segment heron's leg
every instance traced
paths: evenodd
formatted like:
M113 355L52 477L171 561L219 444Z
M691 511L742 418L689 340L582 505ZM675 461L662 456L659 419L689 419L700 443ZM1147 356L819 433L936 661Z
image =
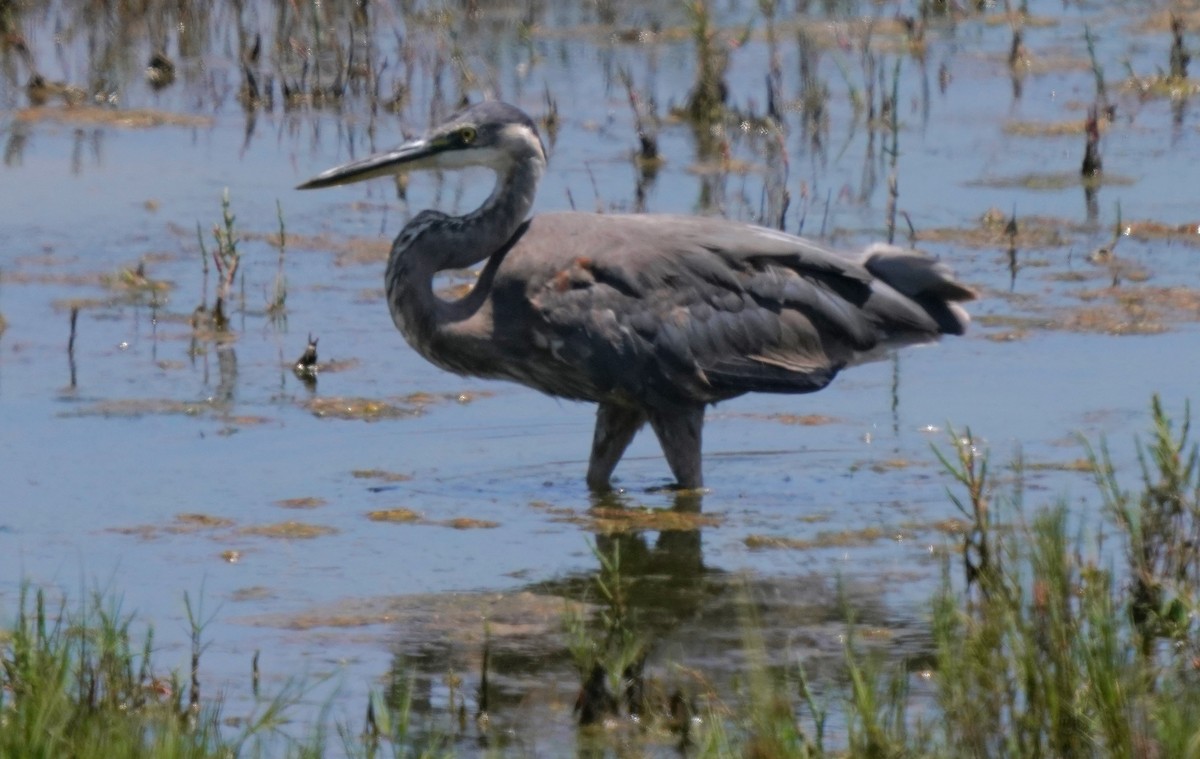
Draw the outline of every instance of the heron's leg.
M597 411L593 443L587 476L587 483L590 489L598 491L608 490L610 486L610 477L629 444L646 421L646 416L641 410L605 403L599 403Z
M679 487L686 489L697 489L702 487L701 435L704 418L704 406L699 406L680 411L649 411L648 417Z

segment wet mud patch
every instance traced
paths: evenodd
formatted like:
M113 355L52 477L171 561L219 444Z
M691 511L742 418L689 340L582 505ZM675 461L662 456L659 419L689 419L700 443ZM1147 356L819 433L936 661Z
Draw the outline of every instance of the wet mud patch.
M418 523L423 522L424 518L421 514L411 509L400 507L387 509L369 511L366 516L369 520L377 522L406 523Z
M1 280L15 284L29 284L52 285L74 288L97 288L109 291L108 296L60 297L51 302L57 312L66 313L74 311L109 311L128 306L162 306L175 286L172 282L150 278L144 274L144 267L140 266L132 268L123 268L113 272L41 271L18 271L5 273ZM68 263L56 263L67 267Z
M741 418L753 419L773 422L791 426L821 426L839 423L843 420L821 414L761 413L741 413L735 415Z
M1168 241L1181 243L1193 246L1200 246L1200 221L1194 221L1181 224L1172 224L1151 220L1142 220L1123 223L1121 229L1121 236L1144 241Z
M995 57L998 61L1002 60L1008 64L1015 77L1036 76L1066 72L1082 72L1090 69L1090 63L1086 58L1066 52L1033 51L1022 44L1016 55L1011 52L1003 58Z
M750 534L743 539L744 545L751 550L782 549L803 551L827 548L842 548L865 547L887 538L902 539L902 537L889 533L880 527L869 527L858 530L834 531L819 532L815 537L806 539L774 535Z
M34 272L23 270L11 270L3 272L0 282L19 285L26 284L59 285L66 287L103 287L105 274L100 272L81 273L77 272Z
M477 529L492 529L501 526L498 522L487 520L465 517L459 517L442 520L428 520L419 512L403 507L369 511L366 516L370 521L427 526L436 526L447 527L460 530Z
M892 471L897 471L907 469L914 466L919 466L923 464L912 460L898 457L891 457L891 458L862 461L854 464L851 468L852 471L864 468L880 474Z
M248 586L250 587L239 588L233 591L229 594L229 600L237 603L250 602L259 602L272 599L276 596L276 592L265 586Z
M123 268L113 273L100 274L100 283L107 288L118 293L123 293L130 297L139 297L147 295L160 295L174 289L174 283L166 280L156 279L147 275L144 263L132 268Z
M175 517L176 532L229 527L234 525L234 520L200 513L183 513Z
M914 532L930 531L949 536L961 536L969 530L970 526L965 520L954 517L923 523L912 523L903 525L904 529Z
M1035 471L1054 471L1067 472L1094 473L1096 469L1092 462L1084 457L1061 461L1021 461L1021 467L1026 470Z
M324 628L352 628L379 625L391 625L399 635L412 642L441 641L466 645L477 645L483 642L485 634L493 640L520 638L533 639L530 644L543 650L553 650L559 639L563 615L568 609L586 610L585 606L558 596L519 591L510 593L467 593L423 594L394 597L348 598L294 613L267 614L244 617L234 621L250 626L302 631Z
M1174 101L1183 101L1195 95L1200 93L1200 83L1185 77L1169 75L1160 72L1154 74L1129 76L1121 85L1121 89L1137 94L1140 98L1153 98L1168 99Z
M380 469L361 469L351 471L351 476L356 479L360 479L371 480L386 483L393 483L406 482L412 480L412 475Z
M1104 334L1116 336L1161 334L1170 330L1173 324L1200 322L1200 291L1185 287L1154 287L1142 285L1128 285L1078 291L1070 295L1083 303L1079 305L1064 304L1031 306L1024 314L996 315L980 315L976 321L983 326L1006 328L1010 331L988 336L994 339L1016 339L1032 331L1059 331L1086 334Z
M724 520L722 516L716 514L644 507L595 506L584 511L579 511L565 507L554 507L548 504L534 503L534 507L549 511L552 515L550 521L573 524L593 534L608 535L654 531L660 532L669 531L693 532L705 528L720 527Z
M316 365L316 369L320 372L325 373L334 373L348 371L356 368L361 364L360 360L356 358L340 359L336 358L320 362Z
M915 540L919 537L932 534L948 537L957 537L965 533L969 525L962 519L953 517L926 521L906 521L897 526L875 525L853 530L821 531L811 538L794 537L785 535L749 534L743 540L744 545L751 550L765 550L778 549L804 551L832 548L866 548L886 539L898 543Z
M1187 287L1169 287L1138 286L1134 287L1116 287L1085 291L1077 294L1083 301L1111 300L1123 307L1144 312L1155 312L1168 319L1193 321L1200 320L1200 291Z
M1083 307L1068 313L1057 326L1063 331L1115 335L1149 335L1160 334L1168 330L1168 326L1160 319L1159 315L1139 307L1125 307L1119 304L1103 304L1092 307Z
M316 509L328 505L326 499L319 497L311 496L309 497L301 497L281 499L274 502L275 505L281 508L299 510Z
M981 187L995 189L1020 189L1042 191L1059 191L1077 187L1093 189L1109 186L1125 187L1132 186L1137 182L1134 178L1107 172L1085 177L1078 170L1057 172L1031 172L1019 175L988 177L966 183L971 187Z
M459 530L484 529L492 529L500 526L498 522L482 519L466 517L459 517L432 523L436 525L444 526Z
M277 523L247 526L239 529L236 534L247 536L263 537L277 539L300 539L307 540L337 534L341 531L331 526L315 524L289 520Z
M226 529L235 525L235 521L224 517L199 513L182 513L175 516L172 522L165 525L139 525L127 527L113 527L106 530L111 533L136 536L144 540L152 540L167 535L189 534Z
M134 526L109 528L105 531L112 533L137 537L143 540L152 540L161 536L162 528L154 525L138 525Z
M301 405L316 417L347 420L371 421L412 418L422 415L428 403L411 402L405 399L384 400L359 397L332 397L304 400Z
M167 126L193 128L211 127L216 121L210 116L176 113L150 109L118 109L82 104L61 106L42 105L19 109L14 115L15 120L24 123L56 123L71 126L104 126L134 129L142 129Z
M391 246L391 240L379 237L362 237L326 234L303 234L288 232L285 239L287 251L300 251L333 253L335 264L339 267L361 265L381 265L386 263ZM248 231L242 234L242 239L262 242L269 246L277 249L280 245L280 235L274 232L270 233ZM185 229L181 228L177 231L181 238L185 239L194 234Z
M1071 120L1042 122L1014 120L1006 121L1002 127L1002 131L1006 134L1015 136L1037 138L1053 138L1069 136L1080 136L1086 134L1088 119L1073 119ZM1108 130L1110 122L1106 119L1097 120L1097 129L1102 134Z
M491 653L488 674L491 697L517 709L521 700L547 690L566 693L554 711L567 716L578 685L565 653L567 643L564 622L568 615L583 619L592 612L590 606L558 595L522 590L496 593L447 593L381 597L347 598L293 612L250 615L230 621L249 627L277 629L336 642L340 648L352 640L378 646L381 639L405 667L405 677L415 678L434 687L473 687L484 665L485 649ZM508 712L493 701L500 719ZM542 711L539 722L548 716Z
M301 402L302 407L319 418L367 421L413 418L424 414L430 406L448 402L466 404L482 397L489 397L491 393L468 392L435 394L423 392L416 392L408 395L386 399L377 399L362 397L334 397L309 399Z
M1009 289L983 289L984 301L1001 302L1000 309L978 310L971 316L978 326L995 328L982 334L990 341L1020 341L1036 330L1115 335L1154 335L1170 330L1173 324L1200 321L1200 296L1183 282L1188 273L1180 259L1154 255L1156 243L1169 242L1192 246L1200 245L1200 223L1164 223L1152 220L1121 221L1111 226L1041 216L1013 217L997 209L990 209L975 226L934 228L917 232L918 241L995 251L1010 272ZM1042 292L1019 291L1021 280L1028 284L1031 277L1049 286ZM1065 249L1065 255L1030 255L1032 250ZM1144 245L1128 254L1121 242L1128 239ZM1148 285L1151 280L1166 280L1172 284ZM1069 174L1071 184L1080 182L1078 175ZM1092 251L1079 256L1077 250Z
M976 226L960 227L938 227L916 230L916 241L985 249L992 248L1003 250L1013 246L1020 250L1064 248L1072 244L1075 236L1094 231L1094 227L1060 218L1040 216L1018 216L1014 221L1008 212L993 208L981 215Z
M158 399L115 399L96 402L82 408L61 412L57 415L62 418L81 417L124 418L133 419L149 416L165 416L218 417L225 425L238 426L256 426L268 424L275 421L268 417L247 414L229 415L227 405L212 401L191 402L160 398Z

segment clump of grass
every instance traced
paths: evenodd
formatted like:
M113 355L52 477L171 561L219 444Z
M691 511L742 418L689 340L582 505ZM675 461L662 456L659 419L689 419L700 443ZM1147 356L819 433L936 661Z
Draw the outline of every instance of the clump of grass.
M986 461L969 438L955 442L954 477L969 490L964 510L973 521L964 550L968 583L979 586L978 595L955 593L948 573L933 609L937 698L942 715L937 743L941 751L976 756L1186 756L1200 741L1200 691L1194 612L1200 605L1200 471L1196 447L1188 442L1188 415L1177 434L1157 397L1152 402L1151 444L1138 449L1143 471L1141 492L1128 493L1118 485L1107 449L1087 450L1108 513L1118 530L1127 566L1106 567L1102 532L1088 541L1081 537L1063 503L1044 508L1025 523L1019 486L1008 499L999 499L987 476ZM998 509L1014 523L1002 526L995 519Z
M259 652L251 660L251 679L257 705L251 713L234 721L223 716L221 700L202 696L200 672L204 630L211 618L196 601L184 596L191 644L188 670L163 672L151 659L157 644L152 628L138 638L134 615L123 612L115 597L97 592L73 610L64 602L53 606L45 592L24 587L18 600L15 623L0 632L0 757L70 757L74 759L132 759L136 758L213 759L241 756L320 757L331 753L324 721L281 732L291 721L291 710L306 697L307 684L293 680L273 696L259 697ZM390 756L444 756L443 741L436 735L418 734L410 717L411 690L405 669L399 668L382 694L372 694L366 733L336 724L341 741L339 756L378 756L382 742Z
M990 502L992 496L986 456L981 456L969 428L961 438L952 428L948 430L954 446L954 460L935 448L935 453L945 469L966 491L966 500L962 499L952 491L948 491L949 498L966 519L970 527L964 534L964 541L961 552L965 579L968 591L978 580L982 592L986 594L995 584L995 577L1001 573L999 562L1002 558L994 544L995 532L992 527Z
M402 660L389 669L388 679L382 690L373 689L368 698L364 724L361 730L352 729L346 725L338 725L337 732L341 739L341 755L371 759L381 756L410 757L454 757L452 746L454 731L443 731L418 723L413 717L413 696L414 686L409 669ZM456 693L457 679L450 678L450 713L456 700L461 708L458 716L460 721L465 720L465 698ZM305 756L320 757L324 752L314 751ZM484 748L487 744L481 739L479 745ZM466 727L459 725L459 733Z
M16 619L0 651L0 756L128 757L143 756L218 757L235 750L233 744L221 741L219 708L215 705L190 707L176 673L163 677L151 664L154 636L149 631L140 647L133 641L131 616L122 613L118 604L97 595L74 613L64 607L51 608L42 590L31 594L27 588L21 592Z
M600 605L598 628L589 625L578 611L569 611L565 619L569 650L581 678L581 690L574 708L580 725L593 725L623 713L635 717L644 712L642 675L649 644L639 633L635 612L628 600L629 579L621 574L620 542L616 542L609 554L594 546L592 550L601 567L594 586ZM624 694L624 710L616 694Z
M908 673L884 667L876 657L861 657L855 650L854 638L850 634L847 641L846 658L850 682L847 742L852 756L873 757L897 757L927 755L929 742L928 727L919 723L910 729L907 711L910 697ZM820 753L809 755L824 756L823 745L817 744Z
M832 704L846 723L844 745L826 748L824 730L828 712L811 694L801 668L793 683L755 661L762 649L754 619L746 621L747 696L738 713L710 713L700 756L817 757L845 754L864 757L1143 756L1193 756L1200 741L1200 551L1200 452L1190 440L1189 412L1177 426L1154 397L1149 442L1138 446L1142 483L1133 492L1122 489L1106 446L1086 451L1117 540L1103 528L1086 535L1063 501L1027 514L1021 482L1024 468L1018 458L1012 490L999 489L991 476L986 453L971 435L954 436L951 453L937 453L963 493L950 495L970 526L963 534L961 577L946 563L942 586L931 602L931 665L920 680L903 668L885 664L856 645L851 627L846 648L846 678L842 698ZM806 718L814 727L806 733L799 727Z
M1188 413L1177 427L1154 398L1150 442L1139 446L1142 485L1130 493L1119 486L1107 447L1087 448L1088 470L1094 472L1110 527L1084 533L1079 519L1061 501L1028 513L1025 506L1020 458L1011 468L1015 484L1001 489L993 479L986 452L970 433L954 435L952 451L937 453L957 484L951 498L964 517L961 573L948 561L930 608L930 647L921 676L865 652L848 629L843 684L816 698L800 667L769 666L759 623L745 604L742 653L748 663L734 704L703 688L700 710L681 694L668 699L640 674L649 644L640 634L621 573L619 553L599 552L597 625L568 618L568 638L581 677L580 722L608 722L636 711L624 698L632 692L660 694L643 702L642 729L670 727L697 756L813 757L1000 756L1191 756L1200 742L1200 560L1200 453L1189 438ZM834 711L845 732L829 740L825 724Z

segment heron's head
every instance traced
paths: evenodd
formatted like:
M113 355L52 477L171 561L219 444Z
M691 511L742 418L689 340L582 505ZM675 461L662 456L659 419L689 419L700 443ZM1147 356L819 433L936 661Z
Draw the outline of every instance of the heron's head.
M486 101L459 112L421 137L409 141L389 151L380 153L327 170L300 185L297 189L316 189L352 183L372 178L420 170L458 169L477 166L487 167L504 174L517 164L529 161L544 164L546 159L544 147L536 127L528 115L514 106L496 101Z

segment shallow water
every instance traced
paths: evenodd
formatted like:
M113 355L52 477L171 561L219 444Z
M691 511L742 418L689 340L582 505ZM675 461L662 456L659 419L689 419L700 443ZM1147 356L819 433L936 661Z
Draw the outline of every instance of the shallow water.
M803 22L820 46L806 53L828 95L819 148L803 127L797 13L789 6L777 15L787 171L775 137L727 123L727 156L750 167L705 163L689 126L666 118L658 135L665 163L638 203L635 124L616 71L627 68L641 99L656 101L660 117L686 99L696 68L685 15L671 4L617 5L615 25L586 3L539 9L534 27L522 33L523 5L489 5L471 22L450 7L446 24L416 22L399 8L377 8L372 31L386 86L410 76L409 100L398 115L371 111L368 97L347 97L339 108L241 108L233 11L202 18L198 54L180 55L186 36L170 36L179 79L158 93L141 76L152 46L134 31L107 73L122 106L204 117L202 123L138 128L29 116L25 65L11 49L3 60L0 252L0 478L0 606L10 613L22 582L58 587L73 597L96 585L112 589L157 628L166 661L185 665L184 593L202 597L209 614L204 686L225 693L234 713L250 711L249 662L258 649L266 682L330 673L342 696L332 713L358 724L367 695L398 657L414 665L433 705L449 698L441 677L453 669L475 686L484 620L492 619L501 719L535 753L569 740L575 681L560 638L561 596L581 597L597 570L592 503L583 483L593 410L512 386L450 376L418 359L391 326L382 297L382 252L410 214L429 205L464 210L484 194L487 177L414 177L404 203L385 180L316 194L290 190L315 172L418 131L458 97L460 82L446 56L463 53L467 98L496 94L542 116L551 97L561 120L537 208L706 212L763 222L783 186L792 194L784 226L853 247L886 233L887 131L871 132L850 102L875 75L890 86L898 60L899 200L921 243L981 291L971 334L850 370L817 396L740 398L711 410L706 428L706 524L695 530L653 525L618 540L654 640L652 664L681 663L722 677L740 668L741 599L754 599L775 649L834 683L848 612L899 658L923 653L923 609L953 539L936 526L956 514L930 445L947 446L947 426L971 429L1001 463L1019 450L1031 463L1069 462L1082 454L1073 435L1107 436L1124 465L1155 391L1178 413L1195 383L1195 234L1119 238L1114 258L1094 257L1118 224L1188 225L1198 219L1190 190L1200 141L1188 101L1140 95L1122 76L1165 68L1171 36L1149 11L1032 2L1024 39L1029 64L1008 65L1011 30L999 10L930 23L920 58L892 21L909 6L836 6ZM188 317L213 291L202 279L196 225L209 244L225 187L244 239L232 341L197 340ZM745 114L764 114L770 51L757 3L719 2L715 15L730 53L729 104ZM97 67L77 4L63 1L19 21L43 76L85 87ZM1106 180L1090 200L1077 180L1084 136L1023 137L1013 123L1081 121L1095 94L1083 27L1090 27L1116 116L1101 138ZM665 464L651 435L641 436L618 469L626 506L673 507ZM1029 501L1094 502L1088 476L1054 469L1029 471ZM317 417L310 404L339 397L395 402L398 416L377 421ZM1014 276L1003 234L980 237L990 209L1054 231L1052 238L1021 238ZM277 201L288 232L286 321L265 315L277 272ZM313 333L322 360L339 362L309 389L289 371ZM333 529L314 539L272 538L245 531L292 520ZM860 20L874 16L877 74L865 72ZM271 4L253 4L244 23L272 40ZM104 283L139 264L161 290ZM417 523L372 522L367 513L400 507L419 513ZM755 549L755 535L812 542L808 549ZM626 43L627 30L660 28L652 42ZM182 513L229 520L215 527L177 521ZM72 305L79 308L73 356L67 350ZM825 423L798 425L784 415L819 415ZM453 529L455 519L481 520L471 529Z

